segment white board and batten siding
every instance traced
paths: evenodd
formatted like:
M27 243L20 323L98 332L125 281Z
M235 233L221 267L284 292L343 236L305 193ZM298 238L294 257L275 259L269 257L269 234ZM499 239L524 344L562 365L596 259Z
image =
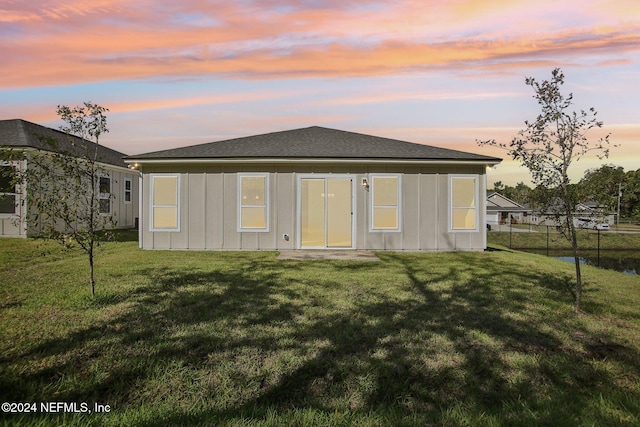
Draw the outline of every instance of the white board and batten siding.
M116 228L123 229L133 228L135 225L135 220L139 214L139 172L128 170L121 168L111 168L107 166L105 168L111 178L111 189L112 193L111 206L116 224ZM128 190L125 190L126 181L130 181L129 200L125 200L125 194Z
M139 173L125 168L103 165L106 174L110 179L110 209L118 229L127 229L135 227L139 213ZM39 233L38 226L28 219L36 213L32 211L30 216L26 214L28 209L34 209L27 204L26 191L29 191L28 186L18 186L16 200L15 214L0 214L0 237L36 237ZM27 167L25 160L19 167Z
M353 242L349 249L427 251L484 250L486 246L485 213L486 176L484 166L381 165L355 164L322 164L289 164L255 165L205 164L145 165L142 183L141 228L141 247L146 249L209 250L288 250L299 249L299 221L298 202L301 176L308 177L329 178L333 176L353 178ZM264 231L243 231L239 229L238 174L264 174L268 176L268 224ZM372 230L371 226L372 192L362 185L363 178L369 181L377 175L398 176L400 184L399 197L399 231ZM152 206L151 193L151 180L158 175L178 176L178 197L179 223L174 231L153 231L150 223ZM475 177L475 230L451 231L451 176Z

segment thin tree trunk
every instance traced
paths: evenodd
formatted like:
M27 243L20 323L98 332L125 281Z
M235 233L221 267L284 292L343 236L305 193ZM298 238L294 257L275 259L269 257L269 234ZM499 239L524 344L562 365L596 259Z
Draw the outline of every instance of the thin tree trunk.
M564 179L562 185L561 184L564 199L566 222L568 235L573 251L576 274L575 310L578 313L581 309L582 285L580 259L578 251L578 247L577 234L575 226L573 214L574 210L573 195L570 191L567 170L569 163L566 159L564 163L563 176Z
M95 162L95 155L94 160L91 165L91 198L89 202L90 208L90 212L88 224L89 250L88 252L90 268L90 280L92 297L95 297L94 261L94 244L96 237L96 216L99 215L99 208L97 199L99 190L99 177Z
M581 308L582 287L581 272L580 258L578 252L577 236L576 235L575 227L572 224L572 246L574 255L574 259L576 274L576 283L575 306L575 310L579 312Z
M581 274L581 269L577 237L577 233L574 222L573 214L569 208L566 213L567 223L567 227L572 248L574 257L574 261L576 273L576 281L575 304L575 310L579 312L581 309L582 285Z
M94 261L93 250L93 246L91 246L89 250L89 255L90 275L90 281L91 287L92 297L95 297L95 290L94 269Z

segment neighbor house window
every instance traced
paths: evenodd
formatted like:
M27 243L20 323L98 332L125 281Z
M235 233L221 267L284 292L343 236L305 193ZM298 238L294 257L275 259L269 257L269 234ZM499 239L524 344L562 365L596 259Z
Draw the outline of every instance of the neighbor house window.
M150 217L151 231L179 231L179 175L152 175L150 186L151 202Z
M371 178L371 216L370 227L372 231L400 231L400 175L373 175Z
M15 175L15 170L14 166L8 165L2 165L0 168L0 214L16 214L17 202L17 196L16 187L14 183Z
M269 198L268 189L269 183L268 174L240 174L238 177L238 210L239 214L238 223L238 231L268 232L269 216L268 202Z
M450 231L478 231L478 175L466 175L462 176L450 176Z
M99 192L98 196L99 202L99 210L101 214L111 214L111 178L107 176L101 176L99 179Z
M124 181L124 203L129 205L132 201L132 180L127 178Z

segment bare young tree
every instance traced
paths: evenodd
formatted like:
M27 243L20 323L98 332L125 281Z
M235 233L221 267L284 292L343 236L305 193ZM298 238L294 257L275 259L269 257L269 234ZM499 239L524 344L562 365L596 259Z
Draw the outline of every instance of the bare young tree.
M60 141L50 137L40 137L47 150L25 150L20 155L26 160L27 168L16 178L26 189L26 199L29 210L27 214L29 224L37 230L38 235L55 240L68 247L77 244L88 257L91 292L95 296L94 262L96 251L102 241L110 239L109 230L116 224L109 206L111 195L110 189L103 188L108 181L105 180L106 172L99 160L99 142L101 135L108 132L106 117L107 108L86 101L84 105L71 108L67 106L58 106L57 113L65 124L60 128L66 135L66 141Z
M499 147L507 150L512 159L520 161L530 172L534 184L547 190L547 197L544 204L548 211L554 214L560 229L571 244L574 256L576 276L575 307L578 312L581 308L582 290L582 281L576 229L574 222L575 205L579 202L575 185L570 184L569 171L572 164L591 152L601 159L609 156L609 135L594 141L587 139L587 133L590 129L603 127L603 122L596 120L596 109L569 111L573 104L573 93L566 96L562 94L561 87L564 83L564 74L558 67L552 71L552 79L539 82L533 77L526 78L525 83L534 89L534 96L541 108L541 112L534 122L525 121L526 128L518 132L508 145L491 140L477 141L480 146L486 145Z

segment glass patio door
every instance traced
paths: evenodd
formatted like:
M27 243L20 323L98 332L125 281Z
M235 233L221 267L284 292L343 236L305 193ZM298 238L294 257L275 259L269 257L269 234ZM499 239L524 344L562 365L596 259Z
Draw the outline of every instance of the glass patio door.
M353 225L352 210L352 178L302 178L300 192L300 243L302 248L352 248L352 229Z

